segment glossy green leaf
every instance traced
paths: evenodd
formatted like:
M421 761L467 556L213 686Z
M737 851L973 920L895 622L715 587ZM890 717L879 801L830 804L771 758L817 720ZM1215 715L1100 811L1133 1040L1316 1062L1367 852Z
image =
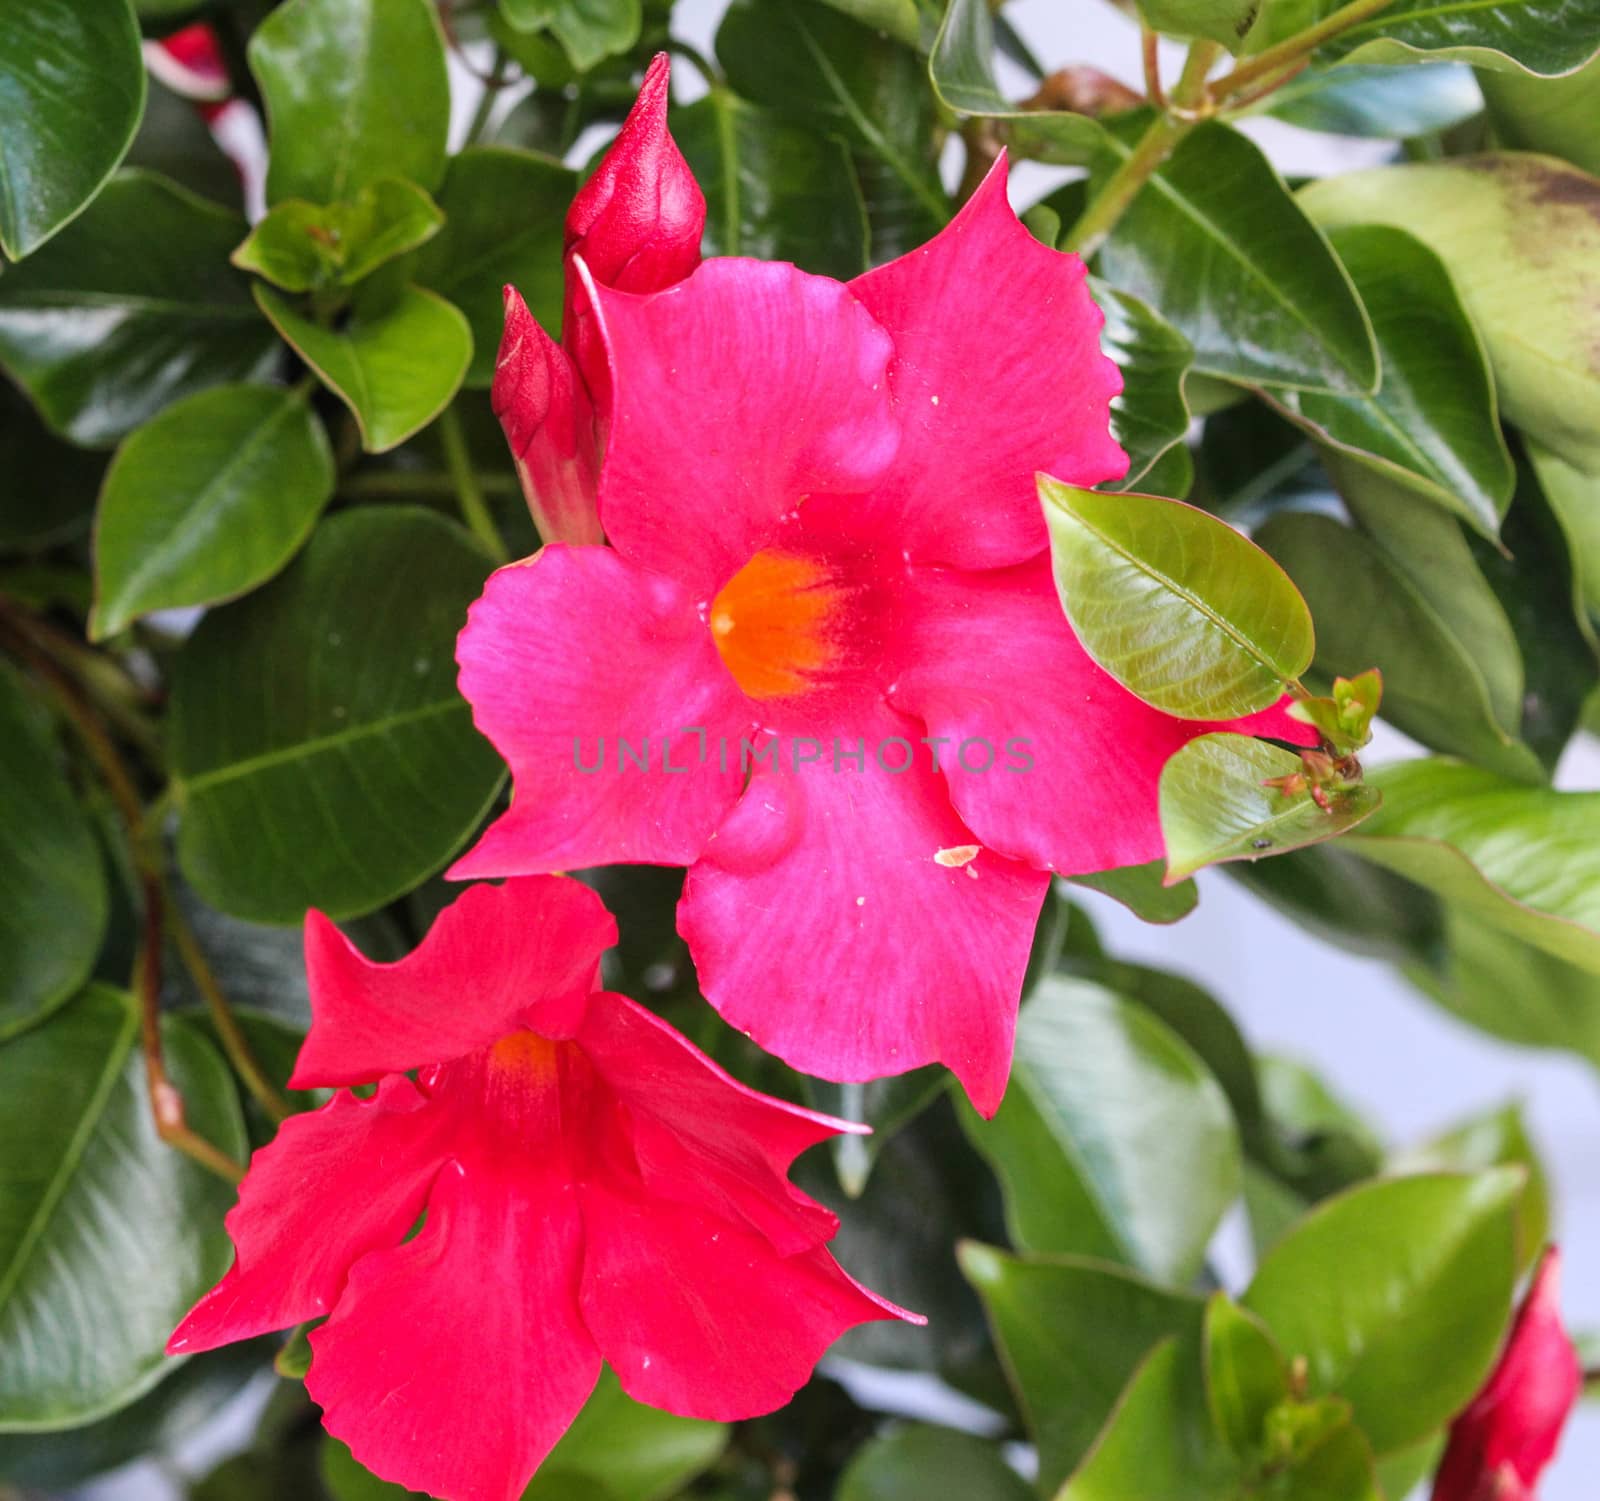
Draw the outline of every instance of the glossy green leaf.
M1600 472L1600 373L1593 354L1600 341L1600 306L1591 295L1590 272L1600 251L1600 182L1552 158L1516 153L1497 153L1461 160L1372 169L1320 179L1297 195L1306 212L1325 228L1378 223L1405 229L1429 246L1444 263L1488 351L1503 412L1509 420L1571 464Z
M1058 164L1087 165L1106 145L1105 133L1098 121L1087 115L1068 111L1024 110L1005 98L994 75L997 19L988 0L949 0L928 66L934 92L950 111L997 121L1000 134L1021 155Z
M1099 273L1108 281L1150 303L1191 341L1196 370L1252 384L1359 395L1378 388L1379 364L1368 321L1348 276L1324 237L1294 200L1259 148L1229 126L1210 121L1191 132L1135 199L1099 251ZM1107 147L1095 164L1092 181L1101 181L1129 154L1148 117L1132 114L1107 135Z
M1021 1010L1008 1094L992 1121L983 1122L968 1108L961 1114L970 1138L995 1168L1005 1194L1008 1223L1016 1245L1029 1251L1096 1255L1178 1283L1195 1275L1216 1225L1239 1189L1240 1151L1237 1131L1225 1094L1197 1057L1151 1012L1088 982L1047 979Z
M1124 490L1135 489L1164 456L1181 457L1180 464L1187 464L1187 449L1182 445L1192 418L1184 392L1184 378L1193 358L1187 339L1142 301L1093 278L1090 289L1106 320L1100 336L1102 350L1119 365L1123 380L1122 390L1111 402L1112 434L1130 457L1128 473L1101 488Z
M1263 1318L1289 1359L1306 1358L1310 1393L1343 1395L1379 1456L1410 1445L1450 1418L1476 1391L1494 1360L1509 1316L1514 1277L1515 1208L1522 1174L1511 1168L1475 1175L1425 1175L1378 1181L1352 1190L1320 1206L1267 1255L1244 1297L1244 1306Z
M101 854L95 835L66 777L51 719L13 669L0 659L0 786L5 787L5 812L0 825L0 1040L29 1026L70 997L90 975L108 921L108 895Z
M1260 1455L1269 1413L1290 1395L1289 1369L1268 1329L1256 1318L1219 1291L1207 1303L1203 1334L1207 1401L1217 1431L1235 1454L1244 1459Z
M852 1199L860 1196L885 1145L899 1129L911 1121L949 1086L949 1078L941 1068L928 1067L863 1083L833 1083L809 1077L804 1078L807 1103L824 1113L870 1126L868 1135L842 1134L831 1142L835 1168L842 1188Z
M80 445L110 444L183 395L215 384L264 375L277 356L277 340L250 302L246 279L227 265L227 255L244 233L244 220L146 172L124 172L112 180L90 207L40 254L0 276L0 363L22 386L51 427Z
M1020 1259L988 1246L967 1241L958 1248L963 1272L982 1297L1001 1352L1039 1450L1039 1490L1049 1496L1082 1461L1140 1363L1161 1340L1177 1335L1198 1342L1205 1303L1197 1296L1163 1287L1115 1266L1072 1258Z
M471 331L461 311L433 292L414 286L404 288L394 303L384 301L358 307L348 322L337 330L323 326L296 310L286 298L258 284L255 298L271 322L332 392L342 399L356 420L367 452L384 452L399 445L433 420L447 406L465 378L474 351Z
M1322 673L1345 675L1377 663L1385 674L1382 717L1425 744L1452 749L1522 780L1542 780L1537 758L1515 739L1521 721L1522 662L1511 628L1449 518L1408 496L1386 494L1416 526L1402 530L1400 541L1420 543L1410 554L1416 573L1409 572L1373 539L1328 517L1303 512L1275 515L1257 534L1257 540L1285 568L1310 605L1318 623L1317 666Z
M1218 42L1232 52L1239 51L1261 8L1261 0L1140 0L1139 13L1151 28L1166 35L1191 40L1204 38Z
M1274 1476L1266 1493L1276 1501L1392 1501L1380 1485L1371 1446L1359 1428L1346 1421L1321 1438L1288 1470ZM1392 1494L1403 1501L1404 1491Z
M1600 968L1600 792L1566 792L1511 783L1489 771L1443 758L1386 766L1372 778L1384 793L1384 807L1351 841L1349 849L1431 889L1464 912L1596 974Z
M1600 116L1600 58L1567 77L1543 78L1516 71L1483 71L1479 81L1497 139L1506 146L1541 152L1560 158L1592 175L1600 175L1600 134L1594 123Z
M225 386L202 392L170 407L127 439L109 469L99 505L95 542L96 600L89 633L97 639L112 635L139 616L156 609L212 603L237 596L277 573L304 541L334 490L334 465L327 438L304 393L268 386Z
M897 1429L860 1447L840 1479L834 1501L1030 1501L1034 1492L1005 1462L995 1441L928 1425L913 1425Z
M500 11L513 28L524 31L548 29L557 37L575 69L586 72L608 57L628 51L639 38L642 18L640 0L500 0Z
M1600 472L1585 473L1534 442L1528 441L1525 449L1540 488L1565 537L1581 605L1591 616L1600 617Z
M0 134L0 250L16 261L30 254L84 209L120 163L137 130L144 106L146 79L137 22L128 0L29 0L0 10L0 98L5 101L6 123Z
M805 270L847 281L868 266L868 223L850 154L841 141L803 129L719 87L672 117L673 134L708 198L704 253L791 261Z
M468 707L455 691L453 641L490 565L463 531L429 511L389 507L344 511L324 522L294 566L264 590L207 616L175 660L168 749L182 815L177 853L185 875L205 900L233 915L266 922L296 922L313 905L338 918L370 910L410 889L447 862L481 817L500 780L499 760L472 727Z
M354 197L360 189L385 177L407 178L428 191L437 187L445 169L449 92L443 36L430 0L289 0L270 13L249 41L249 61L266 103L270 149L266 189L269 203L298 198L323 205Z
M948 220L951 208L937 172L935 106L922 58L912 49L814 0L733 0L718 31L715 47L730 86L743 97L777 111L801 128L838 135L850 144L871 228L873 261L878 263L923 244Z
M1347 64L1313 67L1270 93L1261 108L1274 117L1303 128L1343 135L1399 139L1424 136L1452 128L1482 111L1484 101L1470 70L1461 64L1435 63L1404 68L1376 65Z
M231 258L235 267L258 274L282 289L295 292L354 284L390 260L421 245L437 233L445 217L424 191L403 179L387 178L363 186L350 199L321 206L299 198L280 201L253 229Z
M1334 1093L1325 1080L1302 1063L1267 1055L1257 1059L1257 1071L1267 1129L1266 1151L1261 1154L1263 1162L1305 1202L1318 1201L1381 1172L1385 1149L1376 1131L1348 1102Z
M1376 789L1362 784L1335 795L1331 809L1320 808L1307 792L1293 794L1265 785L1268 780L1295 775L1303 766L1299 757L1259 739L1223 732L1197 737L1174 754L1163 769L1159 794L1160 816L1167 853L1168 880L1181 879L1208 865L1237 860L1253 860L1341 835L1368 817L1381 801Z
M232 1253L221 1221L234 1196L229 1184L160 1141L154 1130L142 1060L137 1054L138 1018L128 996L95 986L45 1023L0 1047L0 1136L8 1145L0 1164L0 1431L54 1429L92 1420L130 1402L175 1368L163 1353L166 1339L193 1301L229 1267ZM239 1107L229 1075L210 1045L186 1023L173 1019L162 1026L166 1066L184 1098L191 1127L227 1154L242 1161L246 1148Z
M1198 892L1193 882L1181 882L1171 885L1164 884L1164 865L1158 860L1139 866L1125 867L1066 878L1073 884L1097 891L1115 900L1146 922L1167 924L1180 920L1194 910L1198 902Z
M540 323L555 336L562 322L564 217L577 185L577 175L554 160L514 148L473 146L453 157L437 200L446 217L444 230L426 246L416 266L416 281L447 298L465 314L473 335L473 354L466 383L484 387L492 380L503 321L502 286L515 285Z
M0 492L0 551L38 552L88 534L106 461L105 455L77 448L48 431L23 396L8 384L0 383L0 471L8 480ZM15 592L14 584L6 584L7 592Z
M1269 707L1312 662L1314 643L1310 612L1286 574L1267 554L1229 526L1197 508L1157 497L1080 490L1040 475L1039 492L1050 536L1053 573L1062 606L1080 642L1096 662L1138 697L1167 713L1191 719L1226 720Z
M1343 396L1285 391L1275 398L1281 410L1318 440L1366 461L1387 476L1462 517L1487 536L1493 536L1511 498L1515 476L1511 458L1500 433L1494 391L1483 347L1439 258L1412 235L1385 225L1336 229L1329 237L1353 280L1370 317L1381 358L1382 384L1376 396Z
M827 4L866 26L887 33L908 46L918 46L922 35L922 27L917 0L823 0Z

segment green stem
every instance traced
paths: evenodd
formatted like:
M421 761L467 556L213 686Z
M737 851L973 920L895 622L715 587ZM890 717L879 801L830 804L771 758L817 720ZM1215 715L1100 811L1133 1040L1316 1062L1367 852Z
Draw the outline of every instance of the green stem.
M1242 63L1217 82L1211 90L1212 98L1219 103L1233 98L1257 82L1308 56L1325 42L1378 14L1393 4L1395 0L1354 0L1316 24L1289 37Z
M448 407L439 419L440 436L446 463L464 520L469 528L484 544L498 563L509 561L509 553L490 515L480 483L471 462L459 416L454 407Z
M387 469L352 475L339 485L339 494L347 498L402 498L450 495L456 490L453 475L434 471ZM480 489L486 496L520 496L520 488L515 476L497 473L478 473L475 478Z
M485 82L479 102L468 128L464 144L469 146L478 142L486 128L503 84L506 59L502 49L496 48L489 78Z

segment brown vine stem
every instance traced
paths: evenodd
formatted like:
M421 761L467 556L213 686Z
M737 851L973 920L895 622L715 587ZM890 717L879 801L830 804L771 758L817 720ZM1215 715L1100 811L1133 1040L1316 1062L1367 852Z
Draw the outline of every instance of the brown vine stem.
M1159 37L1149 26L1141 26L1142 63L1147 99L1152 106L1159 110L1165 110L1167 103L1161 80L1158 47Z

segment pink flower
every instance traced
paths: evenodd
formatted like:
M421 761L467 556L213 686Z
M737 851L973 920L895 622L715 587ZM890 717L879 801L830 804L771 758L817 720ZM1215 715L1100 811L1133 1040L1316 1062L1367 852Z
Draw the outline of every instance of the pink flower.
M668 289L644 296L608 285L588 267L586 242L574 264L608 355L612 387L597 513L611 546L554 546L492 577L459 641L460 687L516 778L514 803L452 871L454 877L532 873L623 861L689 866L679 917L708 999L729 1022L798 1069L836 1080L864 1080L943 1060L985 1115L997 1109L1007 1079L1018 996L1035 923L1052 871L1076 875L1160 858L1157 782L1166 759L1191 738L1220 726L1171 718L1135 700L1085 654L1065 620L1052 583L1036 471L1088 487L1125 470L1107 415L1121 377L1097 345L1101 322L1078 259L1039 245L1009 209L1003 160L949 226L927 245L846 285L781 264L714 258ZM1277 708L1231 727L1306 742L1308 732ZM673 256L654 256L652 276L682 269L688 256L677 239Z
M194 23L171 33L160 41L145 42L144 51L148 69L161 83L182 97L197 102L197 109L208 122L217 116L232 93L232 86L215 32L209 24Z
M1559 1303L1560 1258L1557 1248L1549 1248L1518 1314L1501 1359L1480 1392L1452 1424L1448 1446L1436 1477L1432 1501L1535 1501L1535 1482L1554 1456L1564 1426L1581 1390L1582 1374L1574 1347L1562 1324Z
M599 167L576 195L567 218L567 290L562 344L558 345L542 329L514 288L505 288L506 322L490 399L506 433L535 523L544 541L592 543L602 540L596 498L596 473L609 399L609 374L588 303L572 267L579 256L598 283L632 292L655 292L685 278L698 264L706 208L703 194L667 129L670 63L666 54L658 54L650 65L634 107Z
M378 1083L370 1101L344 1091L318 1113L293 1117L254 1159L227 1224L238 1254L233 1269L192 1310L169 1341L172 1353L199 1351L321 1316L307 1385L331 1431L380 1477L456 1501L514 1499L590 1393L604 1358L636 1399L686 1415L727 1420L763 1413L786 1403L836 1336L863 1320L911 1317L852 1282L825 1249L838 1221L786 1180L798 1153L851 1126L755 1093L733 1080L655 1016L622 996L592 991L601 951L616 939L615 924L594 893L573 880L545 877L470 888L442 913L420 948L394 965L369 962L319 912L308 915L305 937L314 1019L292 1082L297 1088Z

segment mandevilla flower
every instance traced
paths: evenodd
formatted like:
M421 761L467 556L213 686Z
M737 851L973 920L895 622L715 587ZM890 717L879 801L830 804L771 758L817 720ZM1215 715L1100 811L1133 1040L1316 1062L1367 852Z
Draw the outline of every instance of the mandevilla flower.
M610 380L598 518L610 547L553 545L492 577L458 643L461 689L515 775L514 803L452 871L456 877L534 873L621 861L689 866L679 917L706 995L726 1019L796 1068L836 1080L863 1080L943 1060L987 1115L1004 1094L1023 969L1051 871L1073 874L1148 862L1163 854L1156 790L1162 765L1186 740L1220 726L1171 718L1136 700L1087 656L1064 618L1052 583L1036 471L1089 487L1126 469L1107 416L1121 377L1097 345L1102 316L1089 297L1081 261L1038 244L1009 208L1004 159L932 243L846 285L781 264L714 258L666 289L638 296L616 278L617 265L648 265L647 285L690 264L679 234L665 254L650 215L622 216L609 234L639 236L634 259L591 227L570 264L608 357ZM602 176L618 184L665 176L664 70L652 80ZM1304 742L1308 731L1276 709L1230 726ZM510 370L530 362L514 307L504 357Z
M1512 1328L1505 1350L1482 1390L1452 1424L1448 1446L1436 1477L1432 1501L1535 1501L1535 1482L1554 1456L1564 1426L1581 1390L1582 1374L1574 1347L1562 1324L1559 1302L1560 1253L1553 1246L1546 1254Z
M296 1087L378 1084L370 1101L344 1091L317 1113L292 1117L254 1158L227 1224L238 1254L232 1271L191 1310L168 1344L173 1353L198 1351L320 1317L307 1384L330 1429L378 1476L455 1501L503 1501L516 1496L589 1395L604 1358L634 1398L685 1415L731 1421L785 1404L835 1337L861 1321L911 1316L855 1284L824 1249L838 1221L786 1180L799 1152L852 1126L763 1096L737 1083L655 1016L622 996L592 991L601 951L616 939L616 926L594 893L571 879L544 877L470 888L441 915L413 955L392 965L367 961L321 913L307 916L306 947L314 1020L291 1083Z

